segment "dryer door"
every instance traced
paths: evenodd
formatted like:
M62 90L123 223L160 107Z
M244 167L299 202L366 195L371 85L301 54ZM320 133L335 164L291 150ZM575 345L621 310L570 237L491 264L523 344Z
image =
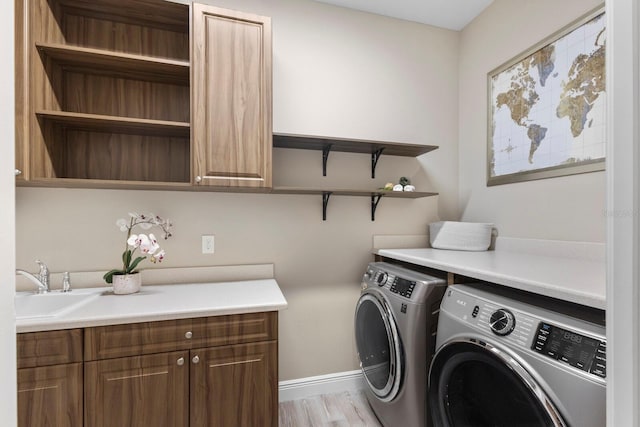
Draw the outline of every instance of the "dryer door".
M383 296L376 293L370 292L362 295L357 304L355 316L355 325L356 343L361 366L365 379L373 393L381 400L387 402L395 398L398 393L402 376L402 353L400 340L395 321L388 304Z
M429 404L435 426L473 426L477 427L492 426L534 426L562 427L567 426L553 403L533 377L510 355L486 342L474 339L460 340L446 342L437 353L432 362L429 380Z

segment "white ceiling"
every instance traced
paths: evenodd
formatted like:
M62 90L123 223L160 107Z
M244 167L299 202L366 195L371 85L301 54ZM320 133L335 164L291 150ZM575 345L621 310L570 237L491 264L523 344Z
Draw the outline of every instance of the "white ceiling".
M494 0L315 0L320 2L372 13L426 24L453 30L461 30L487 7Z

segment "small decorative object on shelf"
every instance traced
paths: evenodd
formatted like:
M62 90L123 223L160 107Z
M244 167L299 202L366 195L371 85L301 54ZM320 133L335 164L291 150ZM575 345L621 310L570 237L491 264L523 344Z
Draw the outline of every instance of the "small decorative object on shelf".
M168 239L171 236L170 229L172 225L169 221L153 214L146 215L142 215L135 213L129 213L129 220L123 219L119 219L116 223L120 230L127 233L125 250L122 255L122 268L112 270L106 273L103 278L106 282L113 285L115 294L129 294L139 292L141 285L141 278L139 273L136 269L140 263L149 256L152 263L161 262L165 256L165 251L161 250L156 238L153 233L145 234L132 234L133 229L138 226L144 230L148 230L155 226L162 230L164 239ZM133 255L138 250L145 256L137 256L134 260Z

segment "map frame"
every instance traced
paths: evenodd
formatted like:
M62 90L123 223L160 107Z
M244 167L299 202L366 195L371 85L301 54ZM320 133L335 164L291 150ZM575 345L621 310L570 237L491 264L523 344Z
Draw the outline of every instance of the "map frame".
M487 186L492 186L578 174L601 171L605 170L606 154L599 158L579 161L568 164L562 164L554 166L534 169L513 173L492 176L494 157L493 137L495 130L493 116L494 109L493 100L497 97L493 92L493 81L496 76L510 69L515 65L532 56L547 46L559 40L573 31L581 27L600 15L605 19L605 5L600 5L570 23L516 56L497 67L487 74L487 167L486 172ZM605 127L607 125L605 116Z

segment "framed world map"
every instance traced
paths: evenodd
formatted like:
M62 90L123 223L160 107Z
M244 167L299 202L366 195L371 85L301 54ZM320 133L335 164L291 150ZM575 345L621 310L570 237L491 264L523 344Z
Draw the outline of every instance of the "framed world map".
M598 8L488 74L488 153L487 186L604 170L606 127L605 54L606 33L604 9Z

